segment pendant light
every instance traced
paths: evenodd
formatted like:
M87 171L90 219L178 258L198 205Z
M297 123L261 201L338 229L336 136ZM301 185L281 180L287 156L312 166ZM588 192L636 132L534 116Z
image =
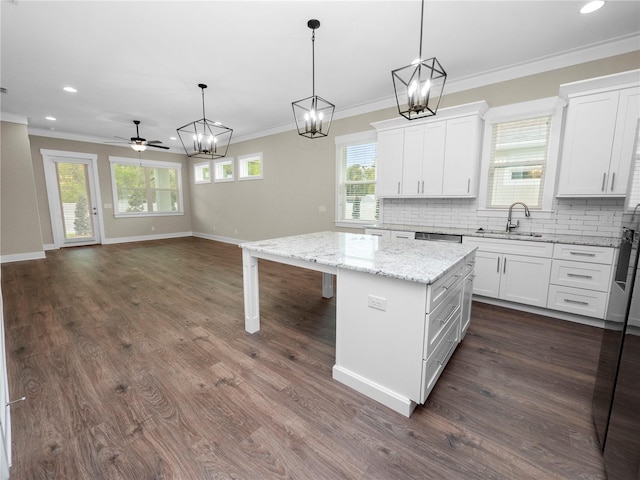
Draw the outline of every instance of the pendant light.
M447 75L443 68L435 57L426 60L422 60L422 46L424 11L424 0L422 0L420 31L419 57L410 64L392 71L392 76L398 110L401 115L410 120L436 115L444 87Z
M204 90L208 86L204 84L197 84L202 91L202 108L203 118L189 123L183 127L176 129L184 149L188 157L211 159L225 157L229 146L233 130L217 122L206 119L205 113Z
M315 30L320 27L320 23L317 19L312 19L307 22L307 26L312 30L312 96L292 103L293 112L297 128L299 135L309 138L327 137L334 112L336 106L320 97L315 94Z

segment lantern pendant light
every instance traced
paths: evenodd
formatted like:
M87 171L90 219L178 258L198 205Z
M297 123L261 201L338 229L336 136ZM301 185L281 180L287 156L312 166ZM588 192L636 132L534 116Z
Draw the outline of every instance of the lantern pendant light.
M299 135L309 138L327 137L335 108L336 106L320 97L315 94L315 30L320 27L320 23L317 19L312 19L307 22L307 26L312 30L312 96L292 103L294 117Z
M188 157L208 159L213 159L225 157L229 146L233 130L217 122L206 119L205 113L204 94L205 84L197 84L202 91L202 106L203 118L189 123L176 130L179 136L184 149Z
M419 58L410 64L392 71L392 77L398 110L401 115L410 120L436 115L439 105L447 76L443 68L435 57L426 60L422 60L422 47L424 12L424 0L422 0L420 32Z

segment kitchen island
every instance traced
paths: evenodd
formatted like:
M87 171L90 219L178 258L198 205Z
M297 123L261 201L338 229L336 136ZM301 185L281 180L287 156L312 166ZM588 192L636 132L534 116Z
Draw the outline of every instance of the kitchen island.
M400 240L369 235L334 232L322 232L240 244L243 251L243 271L245 318L245 330L251 334L260 330L258 268L259 258L323 272L322 295L328 298L333 295L333 276L337 275L336 324L336 362L333 368L333 378L409 417L417 403L424 403L456 347L462 339L469 325L474 264L475 247L445 242L404 242Z

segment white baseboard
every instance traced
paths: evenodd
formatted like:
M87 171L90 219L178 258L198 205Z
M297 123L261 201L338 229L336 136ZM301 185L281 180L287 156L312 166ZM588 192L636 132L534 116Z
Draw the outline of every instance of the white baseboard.
M526 305L483 296L473 295L473 301L480 302L512 309L559 319L590 326L602 328L604 327L604 320L600 319L553 310L545 308Z
M147 241L167 239L174 238L179 238L193 236L193 232L174 232L176 233L163 234L145 235L126 237L107 238L103 239L102 244L112 244Z
M22 261L31 260L42 259L46 258L44 250L37 252L30 252L17 254L3 255L0 256L0 263L8 263Z
M415 402L384 387L347 369L336 364L332 370L332 378L373 399L408 418L416 407Z
M194 232L191 234L195 237L227 243L239 245L246 242L243 240L227 237L197 232Z
M46 251L60 249L54 244L44 244L43 247L44 250Z

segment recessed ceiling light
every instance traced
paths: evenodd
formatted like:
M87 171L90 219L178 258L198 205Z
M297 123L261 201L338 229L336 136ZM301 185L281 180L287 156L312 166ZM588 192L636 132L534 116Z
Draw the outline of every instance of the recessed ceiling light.
M46 116L45 119L51 121L56 121L56 118L52 116Z
M603 6L605 2L602 0L596 0L590 2L586 4L580 9L580 13L584 14L591 13L599 9Z
M170 137L170 140L177 140L177 137Z
M62 88L64 89L63 90L70 93L77 93L77 89L71 86L66 86Z

